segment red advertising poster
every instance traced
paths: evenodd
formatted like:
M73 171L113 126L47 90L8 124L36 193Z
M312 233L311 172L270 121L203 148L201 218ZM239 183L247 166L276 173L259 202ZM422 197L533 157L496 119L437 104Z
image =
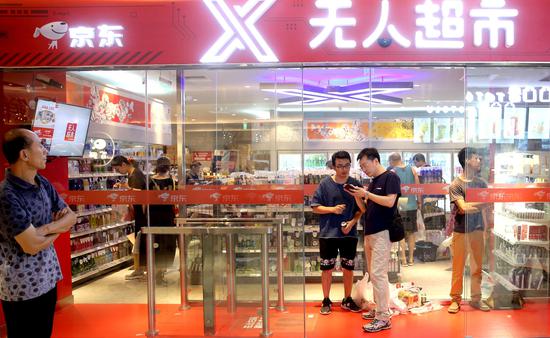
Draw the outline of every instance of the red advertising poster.
M129 6L127 2L79 1L54 4L43 1L18 5L0 5L2 49L0 56L0 66L15 67L187 64L328 62L441 62L550 61L550 40L547 35L547 16L550 11L550 1L502 0L495 1L475 0L450 1L397 0L299 1L267 0L206 0L138 2Z
M67 123L67 125L65 133L65 138L64 136L65 141L74 141L77 128L77 123Z
M211 151L195 151L193 152L192 153L192 160L194 161L205 162L209 162L212 160L213 152Z

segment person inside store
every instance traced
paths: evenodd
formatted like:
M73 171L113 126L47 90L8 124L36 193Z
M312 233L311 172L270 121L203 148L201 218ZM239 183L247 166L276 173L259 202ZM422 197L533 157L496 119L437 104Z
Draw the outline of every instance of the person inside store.
M53 329L54 315L57 299L57 282L63 278L55 249L53 244L60 234L69 231L76 222L76 215L64 202L50 182L36 171L46 168L47 151L36 134L26 129L12 129L4 135L2 147L3 154L9 164L5 180L0 183L0 266L0 296L9 338L50 337Z
M145 276L143 268L146 264L145 248L146 250L145 240L141 240L141 228L147 226L147 223L144 205L137 204L139 205L131 205L129 208L130 217L134 220L134 231L135 239L133 251L133 272L124 277L128 280L141 279ZM147 189L147 183L146 178L142 171L136 166L135 162L121 155L117 155L112 159L111 164L112 169L121 174L128 175L127 182L120 182L115 184L113 188L120 189L143 190Z
M172 266L174 261L176 249L176 237L172 235L155 235L155 254L156 280L157 284L167 285L167 281L165 277L168 268ZM175 180L170 174L171 162L169 158L165 157L159 157L156 162L155 174L150 179L149 190L176 190L176 185ZM172 227L176 224L174 222L176 215L174 205L166 204L161 205L150 205L149 210L149 217L151 226L162 227Z
M189 172L186 175L186 184L190 185L199 184L203 180L202 173L202 163L196 160L191 163Z
M311 205L313 212L320 215L319 247L321 263L323 300L321 306L320 313L324 315L330 314L332 309L332 303L330 299L330 292L332 281L332 274L335 267L338 254L340 255L344 286L344 297L340 306L345 310L355 312L361 312L361 308L352 300L351 295L353 280L353 273L358 241L356 225L365 209L362 201L357 197L352 196L344 187L353 186L359 187L360 183L349 175L351 166L351 155L345 151L338 151L332 155L332 162L335 169L334 175L323 178L313 196Z
M398 198L398 208L402 219L405 232L405 238L400 243L400 253L401 265L405 267L414 265L415 234L418 230L417 223L417 209L421 209L421 200L414 194ZM388 161L391 167L391 170L398 175L402 184L419 184L419 178L415 169L409 165L403 163L400 153L394 152L389 155ZM407 260L405 250L405 244L408 248L408 262Z
M332 164L332 160L328 160L325 165L326 169L333 170L334 170L334 165Z
M459 312L462 300L464 268L466 257L470 255L470 281L471 295L470 306L483 311L489 311L490 307L481 298L482 264L484 248L484 232L486 216L486 209L491 206L487 203L479 203L465 202L465 194L467 189L474 188L487 188L487 183L478 176L481 170L482 159L476 148L466 147L459 151L458 158L464 172L454 179L449 188L451 207L451 213L454 217L454 227L452 237L452 245L453 251L452 260L451 303L447 311L453 314Z
M396 173L386 170L380 163L380 156L377 148L365 148L359 153L357 158L361 169L366 175L373 178L367 189L360 187L352 187L351 192L356 198L360 198L366 206L366 210L362 218L365 236L364 241L365 259L373 286L374 300L376 304L376 308L362 314L362 318L373 321L363 326L364 331L370 333L388 329L391 329L391 311L389 307L390 296L389 287L388 272L391 253L391 242L389 236L389 229L397 209L397 200L401 194L400 187L400 178Z
M426 161L425 157L422 153L418 153L414 155L413 158L414 165L416 168L429 167L430 165L426 163ZM420 183L425 183L421 181Z

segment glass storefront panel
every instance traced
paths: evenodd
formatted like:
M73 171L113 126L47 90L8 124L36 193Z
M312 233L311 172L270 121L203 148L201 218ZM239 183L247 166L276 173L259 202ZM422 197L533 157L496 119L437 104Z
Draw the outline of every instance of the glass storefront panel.
M302 139L301 130L291 126L302 121L301 111L279 112L278 108L285 79L302 79L301 69L256 69L246 70L228 69L224 70L184 70L186 101L184 131L185 146L190 170L186 184L188 189L198 190L220 185L236 192L249 191L248 195L223 196L209 204L187 206L187 215L191 218L202 217L211 218L214 223L221 218L230 220L239 226L239 221L250 220L258 227L272 227L264 221L275 219L282 221L280 236L275 230L269 237L269 258L267 262L263 262L260 236L248 233L246 228L234 235L234 249L228 238L216 238L214 276L216 287L216 302L230 301L234 291L237 300L236 313L250 320L258 320L255 305L261 305L263 284L261 278L262 264L268 264L270 279L269 298L278 308L289 307L294 316L284 332L292 336L304 336L303 290L304 274L317 269L317 264L304 263L304 241L309 240L309 233L305 231L303 203L287 202L288 198L278 194L288 188L302 195ZM200 180L190 179L194 165L201 165ZM282 324L277 322L272 324L272 332L276 334ZM231 272L225 267L232 264L227 259L234 259L235 272ZM242 197L254 196L256 200L247 203ZM284 249L280 254L276 251L280 240ZM228 283L233 277L236 285ZM292 144L287 148L279 144ZM291 320L284 315L281 320ZM288 153L277 150L288 149Z
M470 259L470 285L464 284L464 296L474 302L481 298L493 310L520 309L533 311L532 321L545 321L548 316L548 300L549 292L548 227L549 203L543 197L549 181L550 137L550 88L545 84L550 72L547 68L505 68L473 67L466 70L467 91L466 95L468 137L464 176L473 183L467 186L474 195L478 180L500 190L490 194L486 201L480 200L470 206L477 208L465 216L466 229L473 230L465 234L465 243L471 245ZM483 334L497 336L505 332L486 332L476 324L473 313L466 316L466 332L468 336ZM535 327L528 335L544 335L543 331ZM483 220L478 219L479 211L483 216ZM530 196L538 192L540 196ZM475 262L481 262L481 268Z
M463 106L464 85L462 68L429 68L387 68L373 69L371 87L373 92L372 115L370 134L371 145L379 150L381 163L385 168L392 169L400 176L402 184L421 184L427 187L434 184L449 182L451 178L451 152L462 147L465 141L457 137L453 139L452 134L458 130L450 128L463 116L459 107ZM411 194L414 188L402 189L403 197L399 199L398 207L405 222L406 236L405 240L393 244L388 274L392 283L392 276L398 276L400 282L410 283L421 288L427 299L434 301L447 299L450 287L450 271L451 265L449 249L442 245L446 237L446 218L449 202L447 195L426 194L422 195ZM415 165L413 158L417 154L422 154L426 163L419 162ZM419 228L418 209L425 229Z

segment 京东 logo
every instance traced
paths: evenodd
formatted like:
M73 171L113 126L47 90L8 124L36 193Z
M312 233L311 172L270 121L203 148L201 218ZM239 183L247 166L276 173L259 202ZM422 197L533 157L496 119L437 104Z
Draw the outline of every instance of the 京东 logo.
M210 11L224 30L223 34L217 40L203 56L200 61L203 63L215 63L226 62L236 50L242 50L249 49L259 62L277 62L278 59L265 40L254 25L272 6L277 0L249 0L242 6L235 5L230 7L225 0L203 0Z

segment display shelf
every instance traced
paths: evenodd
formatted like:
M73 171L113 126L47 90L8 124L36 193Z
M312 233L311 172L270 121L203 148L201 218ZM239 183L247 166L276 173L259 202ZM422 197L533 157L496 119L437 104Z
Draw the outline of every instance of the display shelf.
M111 207L107 207L105 208L101 208L79 212L76 213L76 217L82 217L91 215L104 213L111 212L113 209Z
M522 240L518 240L514 238L510 237L510 235L508 235L502 234L494 230L491 232L496 236L504 240L513 245L515 245L519 244L537 246L546 248L548 251L548 247L550 243L549 241L540 241Z
M125 242L129 240L125 236L124 238L111 241L97 245L93 247L92 248L77 252L71 254L71 259L85 255L91 253L116 245L117 245Z
M129 255L122 258L102 265L86 272L75 276L72 279L72 283L75 283L85 279L93 276L99 273L117 266L130 261L134 258L130 255Z
M445 214L445 212L435 212L431 213L426 213L422 215L424 218L440 216L444 216Z
M125 176L127 175L123 174L108 172L104 172L102 173L88 173L72 174L68 176L69 179L88 178L94 178L113 177L119 177Z
M540 219L528 219L515 217L511 215L500 212L495 212L495 216L499 217L499 221L504 221L511 222L515 223L520 222L523 224L543 225L547 225L547 227L550 223L550 217L549 219L547 214L546 218Z
M266 206L258 207L236 208L225 208L221 209L221 212L228 213L238 212L243 213L257 213L272 212L283 213L300 212L304 211L305 212L312 212L312 208L308 206L304 206L303 208L281 207L275 205L271 206L264 207Z
M127 222L117 223L93 229L71 233L70 236L71 240L73 238L80 237L85 235L94 233L99 232L106 231L117 228L132 224L135 222L133 221L129 221Z
M495 255L497 257L504 261L513 267L525 267L539 269L546 269L548 266L548 259L544 262L540 262L540 260L537 264L533 264L532 262L521 263L517 262L514 258L507 255L501 251L496 249L492 251Z
M493 278L507 289L511 291L517 291L521 289L517 287L510 282L503 276L497 273L498 272L493 272L492 275Z

